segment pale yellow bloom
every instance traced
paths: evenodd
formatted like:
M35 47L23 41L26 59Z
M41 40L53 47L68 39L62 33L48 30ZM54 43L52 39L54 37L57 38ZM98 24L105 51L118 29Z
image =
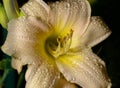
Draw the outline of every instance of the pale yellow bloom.
M111 33L108 29L108 28L100 18L95 16L91 18L91 9L89 4L87 0L66 0L58 2L46 4L44 1L40 0L30 0L20 9L24 12L25 16L10 21L8 25L8 34L5 43L2 47L2 50L9 55L12 56L12 65L20 74L22 67L22 66L27 65L28 67L25 77L26 81L26 88L77 88L76 84L83 87L84 88L109 88L111 87L111 83L109 78L107 75L105 64L98 56L93 53L91 48L108 37Z

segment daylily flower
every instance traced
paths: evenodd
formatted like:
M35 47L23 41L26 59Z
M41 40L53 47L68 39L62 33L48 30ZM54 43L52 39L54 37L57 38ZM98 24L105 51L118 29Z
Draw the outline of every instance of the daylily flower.
M91 9L89 4L87 0L66 0L47 4L42 0L30 0L21 8L25 15L16 19L11 20L8 25L8 34L5 43L2 47L2 50L8 55L12 56L12 66L20 73L24 65L27 65L28 67L25 77L26 81L26 88L77 88L76 84L84 88L111 88L111 82L107 74L105 64L97 55L93 53L91 48L108 37L111 32L101 19L101 18L95 16L91 17Z

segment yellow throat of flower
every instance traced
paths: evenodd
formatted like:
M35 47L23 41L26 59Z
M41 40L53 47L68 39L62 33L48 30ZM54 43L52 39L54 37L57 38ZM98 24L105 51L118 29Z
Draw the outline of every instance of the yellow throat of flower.
M49 51L47 52L55 58L59 58L58 57L65 54L70 48L72 40L73 30L70 30L69 33L68 32L65 36L59 35L58 35L55 37L52 36L52 37L48 39L46 43L46 48L48 49L45 49Z

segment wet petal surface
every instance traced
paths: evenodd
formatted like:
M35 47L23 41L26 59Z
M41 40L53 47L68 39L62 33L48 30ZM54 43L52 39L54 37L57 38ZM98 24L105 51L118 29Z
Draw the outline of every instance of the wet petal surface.
M13 20L9 23L8 28L8 33L7 38L4 45L2 46L2 50L9 55L16 59L18 59L22 62L21 63L25 65L26 64L40 64L42 61L41 57L45 56L45 51L46 53L44 46L44 41L45 43L44 39L47 35L46 34L48 31L49 27L44 23L40 20L36 18L32 17L22 17L17 20ZM41 23L42 24L37 24L39 23L41 22Z
M21 7L22 11L26 14L24 15L32 16L39 17L44 20L47 20L49 12L49 8L50 9L48 5L42 0L30 0L24 5L23 5L22 9Z
M97 56L96 55L91 52L93 51L91 51L87 49L88 50L84 50L84 51L73 54L71 53L72 54L67 54L60 57L56 60L57 65L59 69L64 76L67 80L73 83L75 83L83 87L84 88L110 88L111 85L110 80L107 75L104 62Z
M109 29L100 17L96 16L92 16L94 17L91 17L91 20L89 25L86 31L82 36L80 42L81 40L81 44L91 47L95 46L96 45L107 38L111 33L111 31Z
M73 36L72 40L73 38L73 41L71 46L72 48L76 46L77 46L77 45L79 41L78 41L80 37L85 31L88 25L90 18L91 10L89 5L87 1L88 0L66 0L64 1L58 2L50 4L51 9L50 16L50 22L55 30L58 34L63 36L67 34L72 29L74 33Z
M54 88L54 87L56 83L59 78L60 75L58 69L56 67L54 62L46 62L48 63L43 63L39 66L32 65L28 65L28 69L25 76L26 78L26 87L24 88Z

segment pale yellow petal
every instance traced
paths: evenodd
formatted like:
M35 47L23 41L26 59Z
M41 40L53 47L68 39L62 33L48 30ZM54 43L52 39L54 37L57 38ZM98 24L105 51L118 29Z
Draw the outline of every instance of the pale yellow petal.
M25 76L26 78L26 84L25 88L54 88L55 85L60 76L58 69L57 70L56 66L54 62L46 62L48 63L43 63L39 66L33 65L28 65L28 69Z
M93 16L92 18L91 16L91 20L89 25L86 31L83 35L80 40L81 43L87 46L92 47L104 40L111 34L111 32L107 26L102 20L101 18L97 16Z
M39 17L44 20L47 20L50 8L49 7L43 0L29 0L25 5L24 4L22 8L21 8L24 13L29 16L34 16Z
M74 84L69 82L63 77L61 77L58 81L55 87L56 88L79 88Z
M13 58L12 56L12 59L11 64L13 68L17 70L18 74L19 73L22 71L23 64L24 65L21 61L21 60L14 58L16 57Z
M2 50L7 54L15 58L15 59L19 59L24 64L40 64L42 60L41 58L47 55L45 55L46 53L44 45L45 47L45 38L46 38L49 31L49 29L48 25L43 22L40 21L42 20L32 17L22 17L17 20L12 20L8 25L8 34L5 42L3 46L2 45Z
M59 78L59 72L54 61L51 57L47 55L45 48L45 43L47 35L48 37L49 31L49 26L44 22L40 19L35 17L31 17L31 16L29 17L21 17L17 19L10 21L10 23L8 25L8 34L5 43L2 47L2 49L4 52L12 57L12 64L13 68L15 68L19 73L22 69L22 66L25 65L27 65L28 66L25 77L26 81L26 88L54 88L54 84L57 84L55 83Z
M64 76L67 80L73 83L75 83L79 85L84 88L109 88L111 87L111 83L106 72L106 70L104 62L96 55L92 53L93 52L88 49L86 49L81 52L71 53L69 53L65 55L61 56L57 59L56 60L57 65L60 71Z
M78 34L79 34L77 38L82 34L84 33L87 26L88 25L91 12L90 6L88 2L86 1L88 0L66 0L62 1L54 3L50 3L51 10L50 11L50 22L55 30L56 31L61 35L63 35L69 33L69 32L72 28L73 32L74 30L73 39L75 35Z

